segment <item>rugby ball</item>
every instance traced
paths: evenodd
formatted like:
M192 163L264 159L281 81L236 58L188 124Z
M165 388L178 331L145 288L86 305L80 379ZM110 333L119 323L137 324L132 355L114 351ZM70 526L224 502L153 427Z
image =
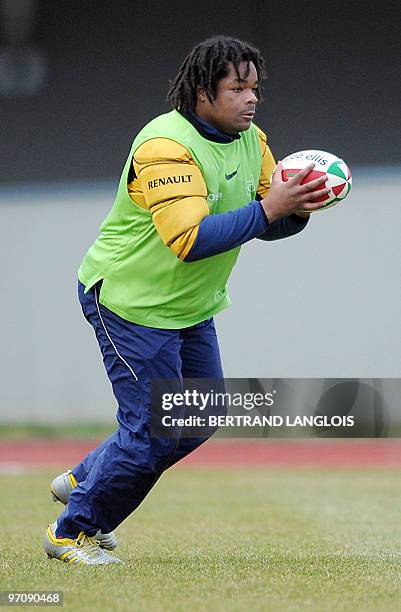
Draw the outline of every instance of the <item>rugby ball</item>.
M326 174L327 178L326 182L317 189L321 189L325 188L330 189L330 193L322 195L320 198L314 198L314 202L321 202L321 206L317 210L325 209L333 206L344 200L351 190L352 182L352 177L349 169L346 163L335 155L324 151L314 150L304 150L286 156L282 161L282 177L283 181L287 181L294 177L298 172L312 162L314 163L314 167L303 180L302 185Z

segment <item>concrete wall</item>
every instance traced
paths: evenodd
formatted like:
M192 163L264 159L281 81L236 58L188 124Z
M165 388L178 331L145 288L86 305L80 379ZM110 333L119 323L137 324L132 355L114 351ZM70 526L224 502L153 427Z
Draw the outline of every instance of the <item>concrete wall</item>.
M254 240L244 247L230 282L233 306L216 317L226 377L358 377L362 378L399 377L401 368L400 279L401 248L399 239L401 174L398 169L354 169L354 189L348 200L335 208L314 215L307 230L297 237L269 244ZM116 184L101 182L96 184L82 183L0 189L2 285L2 349L0 355L0 422L20 422L109 421L115 413L115 404L92 330L82 317L76 297L76 270L85 251L96 236L99 225L111 205Z

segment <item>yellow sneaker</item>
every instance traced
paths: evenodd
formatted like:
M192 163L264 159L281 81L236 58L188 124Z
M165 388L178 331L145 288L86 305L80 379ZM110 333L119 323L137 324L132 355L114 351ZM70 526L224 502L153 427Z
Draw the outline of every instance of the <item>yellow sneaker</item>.
M65 505L68 503L69 496L72 491L78 484L74 476L71 471L67 471L53 479L50 486L52 496L54 502L59 501Z
M43 547L49 558L54 558L70 564L83 564L94 565L114 563L123 563L120 559L112 556L105 552L100 548L98 540L94 537L89 537L82 531L76 539L64 538L57 538L55 534L57 527L57 521L48 527L43 542Z
M53 479L50 486L53 501L59 501L65 505L68 503L69 497L72 491L78 484L78 483L71 471L67 471ZM117 539L114 532L106 533L102 533L98 531L95 536L98 541L101 548L109 550L114 550L117 546Z

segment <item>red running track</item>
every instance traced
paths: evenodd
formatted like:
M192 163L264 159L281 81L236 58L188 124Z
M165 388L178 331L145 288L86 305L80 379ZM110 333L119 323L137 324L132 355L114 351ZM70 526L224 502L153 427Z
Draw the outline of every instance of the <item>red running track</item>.
M401 467L401 439L349 440L276 440L257 441L229 440L217 440L205 444L177 465L184 467L203 466L216 467L281 466L294 467L303 466L333 468L338 467L356 467L367 468L390 467ZM67 468L73 467L97 444L96 440L35 440L25 441L0 441L0 468L28 469L34 467L63 466Z

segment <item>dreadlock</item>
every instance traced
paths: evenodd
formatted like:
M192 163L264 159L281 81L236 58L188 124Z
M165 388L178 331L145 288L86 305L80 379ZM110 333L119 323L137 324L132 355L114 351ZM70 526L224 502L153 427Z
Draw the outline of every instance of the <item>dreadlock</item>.
M229 71L228 63L232 63L239 79L239 66L242 61L247 62L247 71L245 78L249 73L249 65L251 61L255 66L259 82L257 94L261 100L260 85L261 80L266 78L265 67L265 62L258 49L243 41L223 35L219 35L208 39L196 45L183 62L174 81L170 81L171 86L166 99L174 108L186 111L195 109L197 98L197 88L202 87L211 103L216 97L218 81L228 75Z

